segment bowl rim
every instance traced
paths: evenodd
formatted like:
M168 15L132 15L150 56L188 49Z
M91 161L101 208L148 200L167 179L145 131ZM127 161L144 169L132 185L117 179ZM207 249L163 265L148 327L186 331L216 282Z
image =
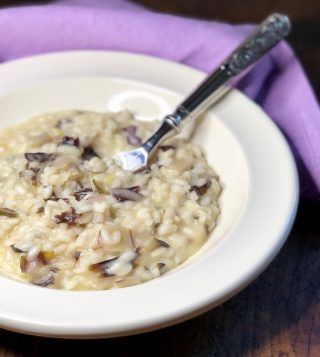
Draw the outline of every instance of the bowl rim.
M277 220L277 227L270 229L270 238L265 232L261 233L266 250L261 252L261 247L248 247L249 252L243 252L253 260L236 268L229 266L225 272L228 278L222 285L217 283L215 291L197 276L194 263L179 272L133 287L112 291L112 297L109 302L104 291L92 292L69 292L39 288L0 277L0 285L8 291L7 296L0 297L0 325L7 329L38 335L66 337L71 338L91 338L127 335L168 326L195 316L220 304L244 288L262 272L276 255L284 243L291 228L296 213L298 201L298 178L295 163L288 145L281 132L261 108L234 88L225 99L218 103L213 110L217 117L227 116L228 110L232 111L229 106L235 106L238 111L244 110L250 117L255 116L260 120L249 121L252 132L265 133L262 145L267 137L279 151L274 159L282 175L281 182L271 181L276 185L283 185L273 190L282 195L282 199L270 214ZM69 77L71 67L77 61L82 62L85 69L90 64L117 61L128 63L132 70L142 67L150 72L156 65L160 73L178 73L180 81L188 77L188 84L182 91L183 83L173 85L169 90L181 94L203 79L205 74L200 71L181 64L149 56L113 51L74 51L47 54L24 58L0 65L0 75L8 84L13 73L17 83L12 83L11 89L22 88L21 81L17 76L23 76L25 83L35 81L25 73L32 68L39 68L39 76L36 80L40 80L42 75L53 65L61 67L61 78ZM260 234L259 229L250 227L250 211L261 206L261 200L268 198L258 185L262 178L261 165L256 162L256 156L262 153L269 158L270 153L238 124L233 129L241 143L244 143L246 158L249 164L250 178L252 186L243 215L236 228L226 235ZM113 317L107 322L105 317L94 321L77 316L72 306L76 301L80 309L94 302L101 309L106 301L112 304L131 304L126 299L125 295L155 299L152 303L144 301L142 306L138 300L138 311L133 311L117 320ZM177 275L188 276L189 285L179 286L179 292L171 288L177 284ZM197 270L210 271L210 261L201 258L197 263ZM162 303L155 295L157 291L168 288L166 296L162 296ZM217 249L226 249L227 240L218 245ZM20 302L23 313L14 311ZM12 293L24 297L23 301L13 297ZM202 292L189 298L195 289ZM31 298L39 309L30 306ZM248 125L248 118L243 118L244 124ZM175 302L170 306L170 297ZM251 153L250 148L255 149L256 153ZM52 311L48 311L48 301ZM154 82L152 73L150 83ZM153 309L156 302L158 309ZM237 271L237 277L232 276Z

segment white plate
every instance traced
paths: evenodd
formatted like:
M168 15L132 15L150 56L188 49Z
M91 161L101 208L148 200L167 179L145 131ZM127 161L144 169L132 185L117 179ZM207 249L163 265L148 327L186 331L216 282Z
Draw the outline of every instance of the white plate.
M296 168L290 151L281 133L261 109L238 91L234 90L211 110L193 137L204 149L211 164L220 175L224 189L221 200L222 212L219 224L207 243L193 259L176 271L147 283L119 290L91 292L70 292L41 288L0 277L0 326L7 329L38 335L84 338L126 335L163 327L192 317L222 303L251 282L271 261L284 243L292 224L297 207L298 191ZM124 108L134 110L143 121L162 116L170 110L204 78L203 73L185 66L154 58L139 55L111 52L75 52L44 55L0 65L0 126L6 126L28 117L50 111L73 108L99 110L117 110Z

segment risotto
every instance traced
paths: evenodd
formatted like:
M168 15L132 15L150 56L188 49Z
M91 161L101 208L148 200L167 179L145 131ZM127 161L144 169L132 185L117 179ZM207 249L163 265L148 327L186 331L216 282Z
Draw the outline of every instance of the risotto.
M112 159L116 153L139 146L158 126L158 122L149 123L137 121L130 112L108 113L69 111L44 115L0 131L0 270L3 275L43 287L71 290L95 290L120 288L138 284L156 278L178 266L192 255L204 244L215 225L219 214L218 198L221 190L217 175L208 165L199 147L185 139L175 138L159 148L155 156L145 170L135 173L124 171Z

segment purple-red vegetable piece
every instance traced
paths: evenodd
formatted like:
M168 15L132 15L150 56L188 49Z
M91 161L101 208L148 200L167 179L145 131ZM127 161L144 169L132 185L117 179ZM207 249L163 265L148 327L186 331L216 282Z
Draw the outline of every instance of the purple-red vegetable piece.
M33 281L32 280L32 284L42 287L45 287L54 283L54 276L52 274L48 274L48 275L41 278L37 280Z
M67 198L60 198L55 195L55 193L53 193L52 196L46 199L43 200L46 201L57 201L61 199L62 200L66 202L67 203L69 203L69 199Z
M161 145L160 147L159 145L159 150L164 151L164 152L169 150L171 149L175 149L175 147L171 145Z
M13 244L9 246L11 247L9 248L11 248L13 252L18 253L24 253L26 252L18 248Z
M129 126L129 127L122 129L126 132L127 138L128 145L129 144L135 146L140 146L142 143L142 139L136 135L137 129L137 127L135 126Z
M119 256L112 258L90 265L89 268L90 271L100 272L102 277L109 277L115 275L113 274L108 273L107 269L109 268L111 263L119 258Z
M134 187L124 188L112 188L111 191L112 196L118 200L120 202L129 201L133 201L135 202L139 200L143 197L143 195L139 193L139 192L141 188L140 186L132 186Z
M78 191L76 192L75 193L74 195L77 201L81 201L87 194L93 192L92 189L88 188L83 188Z
M98 155L91 146L87 146L89 147L85 147L83 152L81 156L81 159L84 160L89 160L94 157L99 157Z
M131 244L133 249L135 250L136 248L136 246L132 231L133 230L129 229L129 236L130 242Z
M163 268L165 267L165 263L159 262L157 265L158 268L161 273L162 273Z
M201 196L205 194L210 187L211 185L211 181L207 181L204 185L200 186L195 186L197 185L191 186L191 191L195 191L199 197L200 196Z
M73 121L72 119L68 118L63 118L59 119L55 126L57 127L55 128L60 128L60 129L67 125L72 123Z
M75 212L74 208L72 208L72 210L68 212L62 212L61 214L57 215L54 216L54 222L57 224L66 223L71 226L76 224L80 217L80 215Z
M5 207L0 207L0 216L3 216L12 218L16 218L18 217L18 213L15 211Z
M161 246L167 248L171 247L170 246L169 244L162 240L155 238L156 242Z
M39 162L41 163L55 160L57 158L57 154L55 153L50 153L36 152L34 153L25 153L24 155L27 161L28 160L30 162Z
M70 137L68 136L64 136L59 143L59 145L66 145L78 147L80 146L80 142L79 138Z

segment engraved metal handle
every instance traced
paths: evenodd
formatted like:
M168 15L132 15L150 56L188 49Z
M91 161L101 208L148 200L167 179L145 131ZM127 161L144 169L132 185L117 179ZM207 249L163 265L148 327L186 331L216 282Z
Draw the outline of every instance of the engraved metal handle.
M225 92L223 85L235 76L240 74L272 48L281 40L288 35L291 29L290 19L285 15L277 14L272 14L256 28L254 32L246 38L242 44L212 73L200 84L198 88L179 105L174 113L165 117L162 124L156 133L142 145L149 153L161 142L174 135L181 130L181 128L186 119L195 118L221 97Z
M237 48L227 60L223 63L234 76L238 74L261 57L278 43L282 39L288 35L291 29L290 20L286 15L274 14L268 17L245 41L241 46Z

